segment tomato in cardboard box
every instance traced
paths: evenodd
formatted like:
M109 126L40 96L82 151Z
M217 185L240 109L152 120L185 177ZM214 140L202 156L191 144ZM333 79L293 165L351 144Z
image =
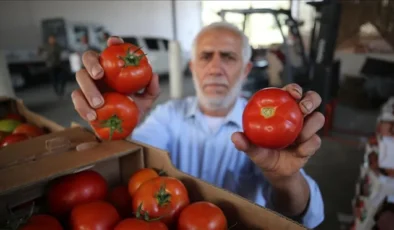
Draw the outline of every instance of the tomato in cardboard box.
M46 192L48 182L64 175L87 169L100 173L106 180L110 188L120 185L127 185L129 178L137 171L142 168L151 168L165 171L168 176L179 179L187 188L189 196L191 202L204 201L212 202L222 210L228 221L228 226L234 225L233 230L242 229L268 229L283 230L288 229L297 230L306 229L305 227L272 211L257 205L237 195L216 187L177 170L171 163L168 153L154 147L137 142L130 142L122 140L98 143L94 134L84 129L76 127L53 133L23 142L17 145L0 150L0 169L6 177L0 177L0 217L7 218L7 206L12 208L19 205L44 196ZM32 151L23 151L28 149Z

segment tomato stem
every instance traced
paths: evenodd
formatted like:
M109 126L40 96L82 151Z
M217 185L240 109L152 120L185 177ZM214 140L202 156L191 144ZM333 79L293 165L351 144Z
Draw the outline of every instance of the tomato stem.
M159 176L167 176L167 174L165 170L163 169L161 169L158 173Z
M263 107L265 108L261 108L261 112L260 113L263 117L267 119L275 115L276 108L274 107Z
M230 230L236 226L237 225L237 221L236 223L229 227L228 230Z
M161 185L161 186L159 190L156 194L156 198L158 202L158 205L161 207L169 203L170 202L171 194L168 193L165 188L165 184Z
M114 132L116 131L120 133L123 132L122 125L122 120L115 114L110 118L102 122L102 127L108 127L110 130L109 140L112 140Z
M151 222L157 221L161 220L164 216L163 216L156 218L150 218L148 212L142 210L142 207L143 203L141 202L137 209L137 211L135 215L137 219L143 219L144 221Z
M141 60L147 54L143 53L142 55L136 55L136 52L140 50L141 50L142 47L140 47L132 52L130 52L131 47L129 47L125 57L120 56L118 57L124 61L124 67L131 66L137 66L139 65Z
M28 222L28 221L33 215L35 211L35 203L33 202L30 208L29 213L22 217L18 216L14 213L12 211L8 206L8 204L6 208L10 216L11 217L7 220L5 228L4 226L0 227L0 230L16 230L20 229L20 227Z

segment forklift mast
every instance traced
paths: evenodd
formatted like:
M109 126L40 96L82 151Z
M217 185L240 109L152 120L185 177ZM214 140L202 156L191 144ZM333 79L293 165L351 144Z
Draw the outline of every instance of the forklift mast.
M219 11L218 14L224 22L226 13L236 13L244 15L243 30L245 30L245 26L251 14L270 14L273 16L276 23L278 27L284 42L283 42L285 53L285 59L284 68L285 73L283 81L285 85L296 81L293 71L289 53L289 45L287 41L288 39L285 34L282 28L282 23L279 19L279 16L286 16L285 24L289 27L290 32L293 36L297 53L301 57L303 69L309 70L309 60L305 51L305 48L299 30L300 22L294 19L291 14L291 10L281 9L259 8L252 8L248 9L228 9ZM307 75L307 73L304 74Z
M335 96L338 89L339 75L339 63L334 61L334 57L339 26L340 21L341 7L340 3L336 0L327 0L323 1L317 2L316 1L307 3L315 8L317 15L313 29L312 29L310 49L310 66L309 70L310 88L318 93L322 98L322 102L320 108L317 109L324 114L325 105Z

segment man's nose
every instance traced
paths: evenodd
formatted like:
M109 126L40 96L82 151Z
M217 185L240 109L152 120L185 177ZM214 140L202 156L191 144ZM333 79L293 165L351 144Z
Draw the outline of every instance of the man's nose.
M216 54L215 54L211 60L210 65L210 74L213 75L222 75L221 60L220 55Z

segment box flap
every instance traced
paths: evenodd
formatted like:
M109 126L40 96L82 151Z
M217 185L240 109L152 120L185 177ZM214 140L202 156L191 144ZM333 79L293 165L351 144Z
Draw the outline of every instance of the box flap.
M255 204L240 196L217 187L177 170L172 163L167 152L142 143L140 142L132 141L143 147L145 162L145 167L160 169L164 170L169 174L180 179L185 185L188 188L189 196L195 200L192 201L206 200L217 204L224 212L228 220L230 225L236 224L232 229L236 230L253 229L276 230L305 230L306 228L298 223L275 212ZM242 223L231 222L231 219L240 220Z
M40 136L20 142L16 144L12 144L7 146L0 149L0 170L12 165L26 161L30 161L35 159L42 155L50 152L54 148L58 148L61 146L49 146L57 143L53 143L62 139L64 147L70 149L81 143L86 142L95 141L96 137L86 130L79 128L72 128L64 131Z
M36 139L33 141L26 141L26 144L22 145L9 146L9 150L5 149L0 152L0 161L2 166L0 173L5 176L0 177L0 195L8 193L17 189L26 187L38 182L48 180L68 173L72 173L81 169L112 158L116 158L130 153L136 151L140 151L142 147L123 141L115 141L99 143L95 141L94 135L87 131L80 128L73 128L56 134L58 141L60 134L69 139L71 144L67 145L62 144L60 149L56 148L50 151L47 150L48 142L43 139ZM28 154L29 160L20 161L22 156L27 156L23 150L27 148L32 149L39 157ZM17 155L14 158L13 154ZM8 157L12 160L7 160Z

